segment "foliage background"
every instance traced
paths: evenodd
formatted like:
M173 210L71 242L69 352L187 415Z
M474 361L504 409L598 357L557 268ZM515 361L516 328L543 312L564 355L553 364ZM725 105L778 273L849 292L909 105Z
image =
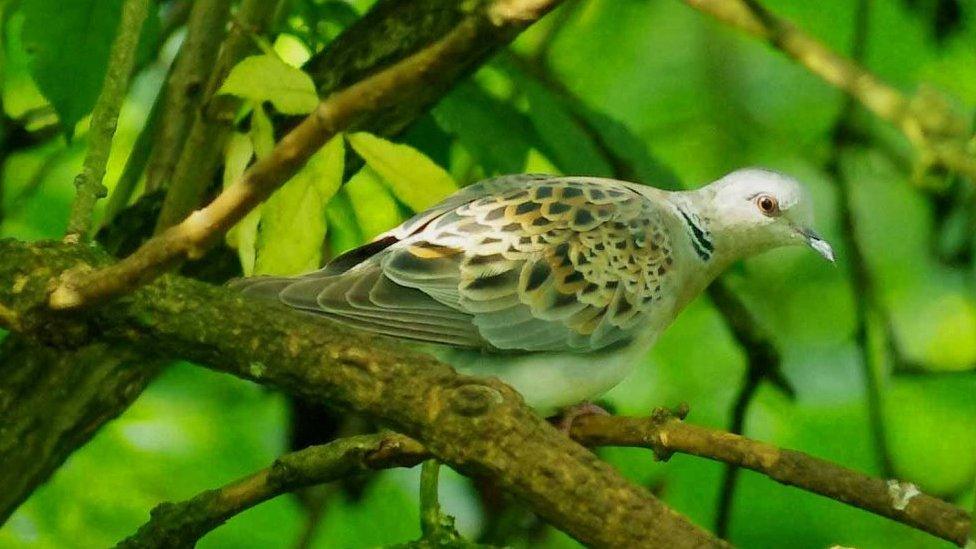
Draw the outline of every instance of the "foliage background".
M501 55L453 92L402 138L465 184L496 173L532 170L610 176L611 163L574 120L560 94L522 66L525 59L543 67L591 109L598 126L619 136L646 173L665 180L669 170L689 186L698 186L742 165L762 165L787 172L807 183L815 199L819 228L838 249L839 265L831 268L803 249L772 252L735 267L727 278L774 335L796 398L764 383L748 408L747 435L880 475L870 434L864 374L856 342L851 267L840 237L836 186L830 169L831 133L845 101L843 95L761 43L737 34L675 0L585 0L555 13L520 37L510 54ZM900 358L876 372L882 398L883 422L896 475L935 495L971 509L976 468L976 328L973 201L950 175L913 177L910 149L886 125L858 112L856 120L868 139L842 152L839 173L852 184L857 231L882 307L870 322L870 347L880 354L890 333ZM291 407L282 395L186 364L173 364L127 412L82 449L0 529L0 547L90 547L110 545L135 530L157 502L182 499L263 467L287 449ZM73 140L58 138L6 158L0 178L0 234L29 240L61 236L85 148L87 75L101 71L114 28L112 13L91 20L90 43L78 45L63 67L38 68L38 47L74 48L53 42L57 28L32 28L30 14L51 7L45 0L0 1L3 21L2 114L14 120L54 101L63 123L79 119ZM617 413L642 414L654 407L689 402L694 422L725 428L744 373L744 356L707 300L699 298L678 320L632 377L606 397ZM926 83L953 97L962 111L976 104L976 5L956 0L880 0L872 3L864 64L905 91ZM744 547L936 547L948 545L915 530L746 472L741 475L732 513L731 540ZM311 544L315 547L369 547L417 538L417 470L380 472L360 487L330 490ZM699 524L713 525L723 465L684 455L656 464L645 450L606 449L600 454ZM348 184L325 209L331 253L340 252L404 218L411 211L393 178L372 174L373 182ZM246 512L204 539L202 547L291 547L306 529L306 509L296 497L283 497ZM114 186L180 42L180 30L158 45L160 29L150 30L143 64L124 107L106 182ZM326 44L349 19L328 14L361 12L371 3L295 0L276 30L277 50L294 63ZM856 1L770 0L766 5L840 51L850 50ZM465 533L475 538L490 520L472 482L445 472L441 501ZM575 542L516 513L517 519L505 520L514 546L565 547ZM98 3L110 12L119 1ZM949 190L930 191L933 180Z

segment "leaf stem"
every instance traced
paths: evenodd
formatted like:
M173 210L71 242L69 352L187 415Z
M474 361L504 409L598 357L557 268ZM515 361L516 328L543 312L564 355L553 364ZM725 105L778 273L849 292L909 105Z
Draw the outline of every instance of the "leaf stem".
M422 463L420 485L420 519L422 535L426 539L435 536L440 526L440 520L441 512L438 497L440 463L435 459L428 459Z
M149 0L126 0L123 4L118 33L111 47L108 65L103 86L93 111L87 152L81 173L75 178L76 194L71 210L66 233L66 240L75 242L87 240L93 221L93 212L96 201L108 194L103 181L112 142L117 126L119 114L133 69L141 30L149 11Z

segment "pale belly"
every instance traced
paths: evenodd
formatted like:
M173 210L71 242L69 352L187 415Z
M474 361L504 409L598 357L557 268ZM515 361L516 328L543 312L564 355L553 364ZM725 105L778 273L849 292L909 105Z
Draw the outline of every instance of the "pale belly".
M496 377L520 392L527 404L544 416L555 414L559 409L598 397L621 382L645 355L650 345L647 341L638 344L623 345L607 350L582 354L576 353L545 352L516 354L498 354L479 351L453 349L440 346L425 346L423 350L452 366L461 373L478 377Z

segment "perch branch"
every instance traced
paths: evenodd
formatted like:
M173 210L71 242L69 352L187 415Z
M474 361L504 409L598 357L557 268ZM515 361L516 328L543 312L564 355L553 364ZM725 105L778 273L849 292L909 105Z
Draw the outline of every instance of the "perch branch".
M127 0L123 3L118 33L110 49L108 65L102 89L93 110L88 139L88 147L81 173L75 178L76 196L72 204L66 232L66 239L76 242L86 240L92 226L94 206L98 199L104 197L107 193L103 180L120 111L134 66L137 47L141 30L149 10L149 0Z
M51 359L28 360L23 351L10 358L3 357L4 375L0 377L0 392L17 398L0 399L0 416L27 425L53 425L55 429L30 436L31 445L3 434L12 432L9 428L0 434L0 471L16 481L16 489L0 491L0 523L75 450L86 443L101 425L127 408L153 376L154 369L117 363L114 359L117 353L110 348L107 356L79 369L72 358L73 350L58 350ZM460 10L458 0L381 0L313 59L315 66L310 72L323 97L393 64L439 39L471 15ZM385 109L374 111L357 120L353 129L385 135L395 134L425 113L428 107L451 88L453 80L443 79ZM142 197L124 210L104 234L106 248L114 254L135 248L154 224L161 199L159 193ZM463 60L464 68L457 71L457 78L462 78L513 39L522 26L485 26L478 45ZM81 392L77 390L78 380L71 375L80 369L88 379L100 379L99 391ZM18 384L16 379L50 378L50 384ZM59 413L52 416L49 405L52 395L58 395ZM253 0L241 3L237 16L245 20L245 7ZM4 484L4 474L0 474L0 486L15 486L11 481Z
M685 423L669 411L659 410L649 418L601 416L583 416L574 423L570 434L577 442L589 446L632 446L652 449L656 455L667 458L674 453L690 454L751 469L779 482L819 494L920 529L959 545L966 541L970 518L964 511L938 499L922 494L912 495L908 484L879 480L799 452L784 449L736 435ZM189 546L233 516L276 496L307 486L328 482L363 471L399 467L411 467L431 457L422 444L401 434L388 433L347 438L282 456L270 467L214 490L208 490L187 501L163 504L154 509L150 521L119 546L132 549L174 546Z
M877 479L819 458L734 434L685 423L671 416L665 419L598 416L582 417L574 426L571 436L589 445L607 445L651 448L660 459L667 459L673 453L689 454L730 464L755 471L783 484L800 488L900 522L962 546L966 541L972 520L966 511L936 498L919 492L915 486L901 481Z
M426 88L440 89L444 81L452 82L467 65L467 57L473 51L491 47L482 38L487 28L510 26L516 32L557 4L558 0L541 1L537 0L500 0L465 19L440 40L397 63L329 96L294 129L280 140L270 155L252 166L232 185L207 206L152 239L131 255L118 263L94 272L73 271L65 274L50 297L50 306L55 309L73 309L99 302L124 293L152 280L183 259L198 257L246 214L298 171L309 157L329 139L363 116L401 101L406 95L427 93Z
M946 100L931 93L923 93L908 97L851 59L834 51L815 38L767 10L755 0L682 0L688 5L740 30L766 41L796 61L817 76L853 97L869 111L898 128L918 151L923 166L934 165L963 174L976 181L976 144L970 141L969 122L964 116L954 112Z
M55 243L23 243L0 240L0 302L18 314L20 330L49 346L78 346L94 339L132 347L153 357L183 359L279 389L304 399L364 413L421 442L438 459L466 475L485 477L523 501L542 518L586 544L605 546L719 547L725 545L661 503L644 488L631 484L604 462L563 435L527 407L517 393L497 380L462 376L428 356L407 349L395 341L352 330L283 307L249 301L231 291L172 275L138 289L107 307L96 307L68 314L47 308L48 285L65 269L80 264L100 268L112 259L95 248Z

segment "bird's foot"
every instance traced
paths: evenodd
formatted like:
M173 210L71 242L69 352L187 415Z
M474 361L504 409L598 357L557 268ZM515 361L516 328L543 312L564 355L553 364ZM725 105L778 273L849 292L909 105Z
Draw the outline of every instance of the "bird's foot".
M563 409L560 414L550 419L559 431L568 436L575 421L582 416L593 415L601 415L608 416L612 414L600 406L591 402L584 402Z

